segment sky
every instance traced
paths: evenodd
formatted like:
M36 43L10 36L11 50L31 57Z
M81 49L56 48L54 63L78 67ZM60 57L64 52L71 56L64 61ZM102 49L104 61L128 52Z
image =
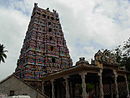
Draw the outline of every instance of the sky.
M71 57L73 61L73 65L75 65L76 61L78 61L79 57L84 57L89 61L93 58L94 54L100 49L112 49L116 47L120 44L121 44L130 37L130 0L0 0L0 43L3 44L8 51L7 56L6 63L1 63L0 66L0 80L4 79L6 77L14 72L17 65L17 59L19 58L20 52L26 33L30 19L33 7L34 7L34 3L38 3L38 6L45 9L48 8L51 10L55 9L59 14L60 20L63 30L65 38L67 42L67 45L69 49Z

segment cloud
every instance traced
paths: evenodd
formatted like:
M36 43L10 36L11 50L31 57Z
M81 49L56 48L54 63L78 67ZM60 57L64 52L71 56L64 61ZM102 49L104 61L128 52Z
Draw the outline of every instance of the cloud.
M78 59L78 58L82 56L86 57L86 59L90 61L91 58L93 58L94 53L100 49L105 48L111 49L117 46L125 40L130 36L130 4L128 0L68 0L70 1L64 0L11 0L7 0L6 4L5 1L1 0L0 3L0 16L1 20L0 25L1 32L0 33L0 42L4 44L8 50L8 57L5 64L2 63L0 67L0 74L3 74L0 78L1 79L9 74L15 70L16 66L16 64L23 42L30 19L34 2L39 2L38 6L45 9L49 6L50 10L55 9L56 9L59 14L61 23L67 43L67 45L69 48L71 56L74 62L75 63Z
M29 18L23 15L23 14L16 10L7 9L3 8L0 8L0 14L1 12L0 16L1 20L0 25L0 43L4 44L5 47L8 51L7 56L6 63L1 63L0 66L0 77L1 75L0 79L1 79L6 76L13 72L14 72L16 65L17 60L20 53L21 46L25 35L25 33L27 29L27 25L28 23L26 22L29 22Z

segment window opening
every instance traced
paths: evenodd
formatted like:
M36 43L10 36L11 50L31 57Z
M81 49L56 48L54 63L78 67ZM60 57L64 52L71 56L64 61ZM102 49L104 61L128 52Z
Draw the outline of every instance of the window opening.
M52 61L52 63L56 63L56 60L53 56Z
M41 13L37 12L38 15L41 15L39 14Z
M51 17L52 20L54 20L54 17Z
M54 49L54 47L52 45L50 50L53 51Z
M50 40L52 40L52 37L50 37Z
M52 30L53 29L49 28L49 32L52 32Z
M10 96L14 96L15 93L14 90L10 90Z
M46 15L45 14L41 15L45 18L46 18Z
M51 22L48 22L48 25L51 25Z
M47 16L47 20L48 19L51 17Z

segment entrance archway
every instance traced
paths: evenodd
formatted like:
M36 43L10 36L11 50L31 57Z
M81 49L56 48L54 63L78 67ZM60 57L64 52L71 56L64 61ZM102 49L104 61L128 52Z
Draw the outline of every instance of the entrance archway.
M104 94L104 98L115 98L116 96L116 90L115 87L116 89L115 82L114 78L115 80L114 76L115 77L114 73L112 69L103 69L102 78L103 76L103 88Z

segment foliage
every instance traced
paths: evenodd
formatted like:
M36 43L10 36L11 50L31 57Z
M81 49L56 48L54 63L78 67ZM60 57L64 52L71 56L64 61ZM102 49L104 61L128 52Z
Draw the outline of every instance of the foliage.
M90 83L86 83L87 91L91 91L94 87L94 84Z
M115 50L116 61L119 63L121 63L122 56L122 52L120 47L122 46L118 46Z
M130 37L128 40L124 42L124 44L117 47L114 51L116 55L116 59L118 63L120 63L121 66L125 66L128 71L130 71Z
M130 37L125 43L123 46L124 56L129 57L130 57Z
M0 63L3 62L5 62L5 58L7 58L7 55L4 53L8 51L3 49L5 48L3 44L0 44Z

